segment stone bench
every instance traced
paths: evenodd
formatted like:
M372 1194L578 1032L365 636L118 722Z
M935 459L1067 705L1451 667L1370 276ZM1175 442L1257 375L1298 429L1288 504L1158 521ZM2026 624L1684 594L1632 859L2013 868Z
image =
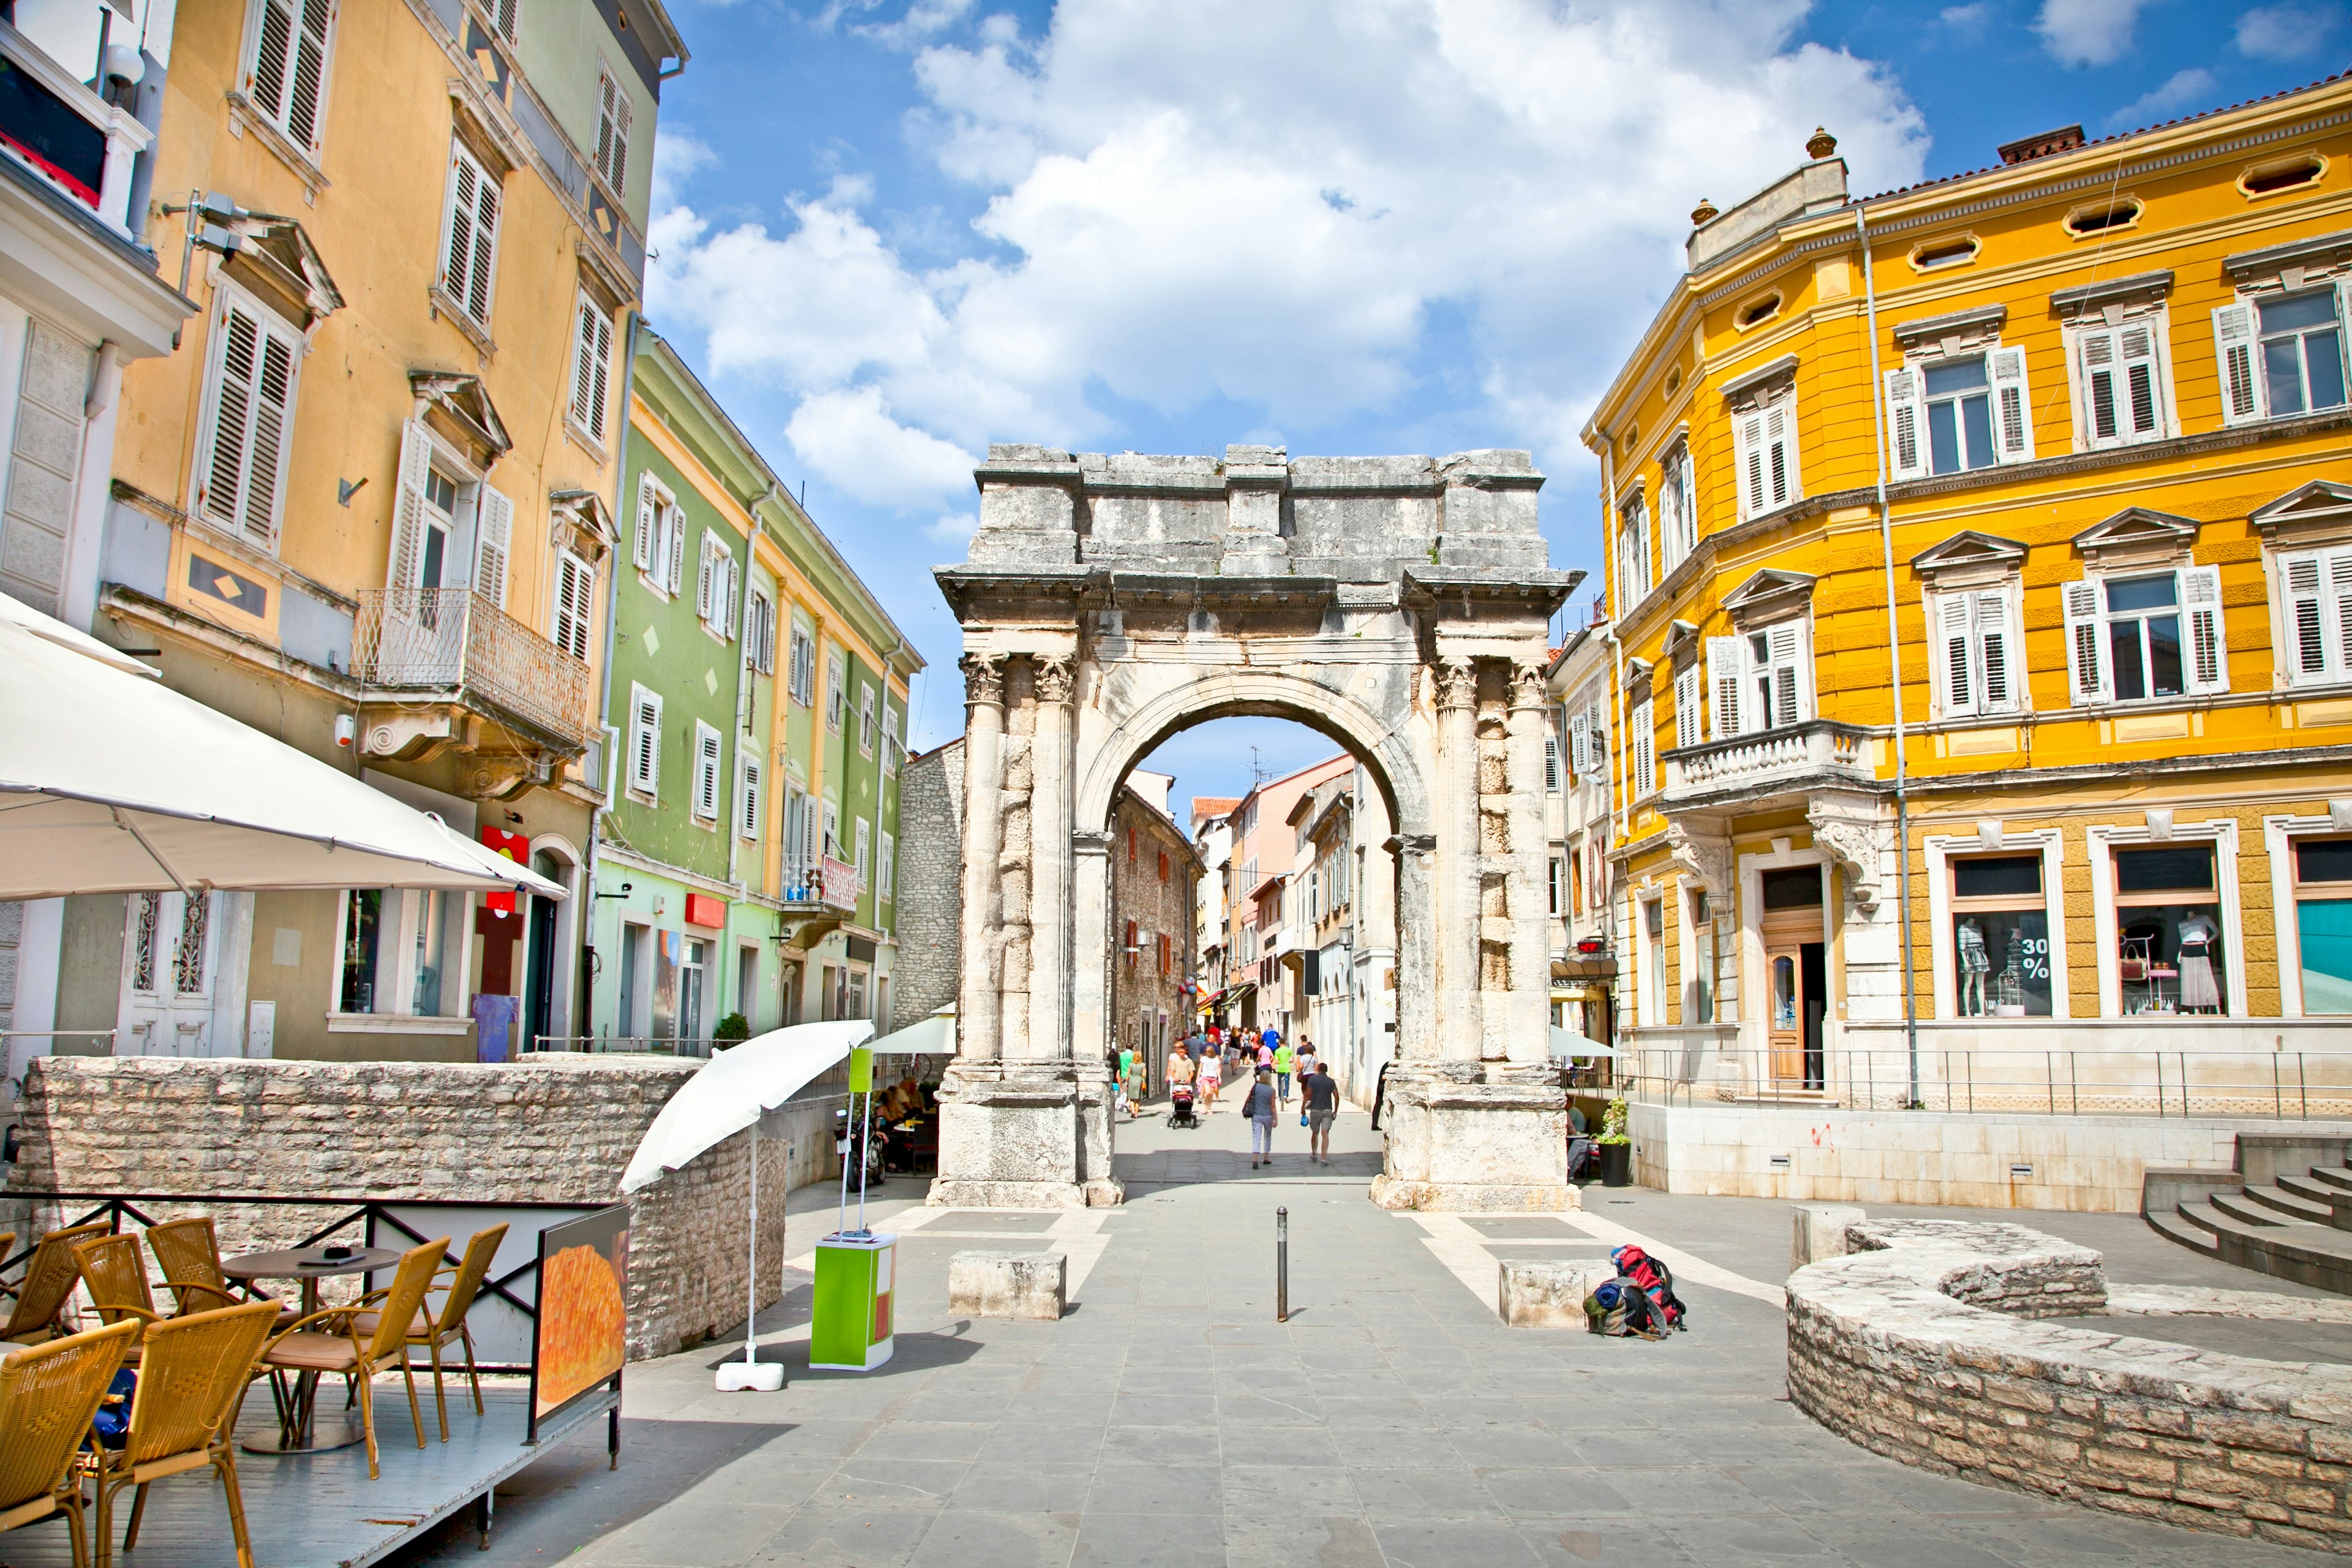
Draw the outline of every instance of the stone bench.
M1587 1328L1583 1301L1595 1287L1615 1276L1613 1268L1603 1258L1558 1262L1514 1260L1499 1262L1497 1309L1503 1322L1512 1327Z
M978 1317L1058 1320L1066 1305L1067 1257L1059 1252L1032 1253L967 1251L953 1255L949 1270L949 1311Z

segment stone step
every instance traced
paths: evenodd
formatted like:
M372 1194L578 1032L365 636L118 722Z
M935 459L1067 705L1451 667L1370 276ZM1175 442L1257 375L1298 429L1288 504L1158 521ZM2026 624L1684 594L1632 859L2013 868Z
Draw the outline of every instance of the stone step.
M2253 1186L2244 1189L2244 1197L2251 1203L2294 1219L2324 1226L2331 1223L2331 1207L2325 1200L2315 1201L2287 1190L2284 1183L2274 1185Z
M2273 1213L2273 1223L2248 1223L2210 1200L2180 1205L2179 1215L2188 1225L2213 1237L2213 1247L2197 1247L2229 1263L2341 1294L2352 1295L2352 1234L2290 1220Z
M2235 1192L2215 1192L2208 1201L2216 1209L2243 1226L2277 1226L2299 1222L2309 1223L2307 1216L2291 1215L2254 1198L2250 1189Z
M2331 1191L2352 1194L2352 1168L2318 1166L2310 1168L2309 1175L2315 1183Z
M2151 1227L2168 1239L2210 1257L2219 1258L2220 1254L2218 1238L2213 1233L2191 1224L2179 1213L2152 1213L2144 1216Z
M2280 1175L2275 1184L2283 1192L2325 1210L2330 1205L2332 1194L2337 1190L2320 1181L2315 1172L2301 1175Z

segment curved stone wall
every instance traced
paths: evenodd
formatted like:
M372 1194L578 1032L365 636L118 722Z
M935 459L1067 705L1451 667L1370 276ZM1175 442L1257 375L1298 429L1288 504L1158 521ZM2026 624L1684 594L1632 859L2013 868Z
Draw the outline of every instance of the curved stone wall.
M2017 1226L1893 1219L1849 1226L1850 1255L1805 1267L1789 1279L1788 1383L1793 1402L1822 1425L1878 1453L1939 1472L2167 1522L2352 1553L2352 1367L2252 1360L2033 1320L2110 1311L2099 1254Z

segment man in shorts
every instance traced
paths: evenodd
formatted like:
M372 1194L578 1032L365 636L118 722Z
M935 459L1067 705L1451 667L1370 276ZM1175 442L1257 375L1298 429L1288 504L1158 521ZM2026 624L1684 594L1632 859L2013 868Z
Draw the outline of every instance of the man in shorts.
M1279 1102L1286 1107L1292 1079L1296 1054L1293 1047L1286 1041L1277 1045L1273 1051L1271 1064L1275 1072ZM1279 1038L1270 1031L1269 1036Z
M1302 1100L1306 1109L1310 1134L1310 1162L1329 1164L1329 1139L1338 1107L1337 1081L1326 1072L1318 1060L1301 1080Z

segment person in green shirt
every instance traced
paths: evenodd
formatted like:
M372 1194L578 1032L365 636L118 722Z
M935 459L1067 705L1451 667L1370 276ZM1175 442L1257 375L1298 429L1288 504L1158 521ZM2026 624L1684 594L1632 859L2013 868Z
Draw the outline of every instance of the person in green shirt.
M1283 1105L1286 1106L1292 1074L1296 1062L1296 1052L1286 1038L1274 1050L1273 1062L1276 1083L1278 1099Z
M1120 1097L1125 1100L1131 1121L1139 1113L1133 1089L1133 1078L1135 1053L1131 1047L1123 1047L1118 1054L1117 1068Z

